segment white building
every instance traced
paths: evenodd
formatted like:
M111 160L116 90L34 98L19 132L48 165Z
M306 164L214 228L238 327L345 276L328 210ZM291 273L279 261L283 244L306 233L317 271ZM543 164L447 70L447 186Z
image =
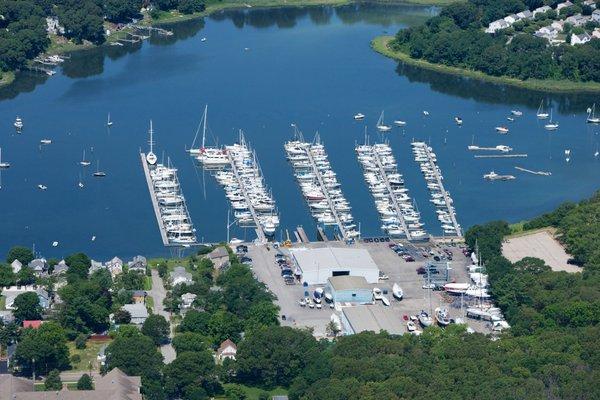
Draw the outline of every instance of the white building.
M17 259L15 259L11 264L11 266L13 273L17 274L22 268L23 264Z
M190 308L197 297L197 295L192 293L186 293L181 296L182 303L181 301L180 309L188 309Z
M537 8L532 12L534 17L538 14L543 13L545 13L551 10L552 10L552 8L548 6L543 6L538 8Z
M501 20L494 21L489 24L488 28L484 29L486 33L495 33L499 31L500 30L510 27L510 24L503 19L499 19Z
M582 44L589 42L592 38L589 34L585 33L578 35L572 35L571 38L571 45L575 45Z
M111 275L113 278L121 274L123 270L123 262L120 258L116 257L114 257L114 258L107 262L106 263L106 268L110 271Z
M518 16L517 18L516 14L512 14L504 18L505 21L510 25L511 25L517 21L518 20Z
M193 283L192 274L187 272L183 266L174 267L174 271L170 272L170 277L172 286L176 286L179 284L184 284L188 285Z
M572 2L567 0L568 1L562 2L564 3L559 3L556 8L557 12L561 12L559 11L564 8L573 6L573 4Z
M592 33L592 38L595 39L600 39L600 28L596 28Z
M125 304L122 308L122 310L126 311L130 314L131 318L131 324L142 325L149 316L147 309L145 305L141 303L136 303L134 304Z
M226 359L230 359L235 360L237 351L237 346L229 338L222 343L217 351L216 356L217 359L222 362Z
M377 333L385 331L391 334L399 335L405 333L407 330L397 312L390 308L387 308L380 305L361 305L352 307L344 307L342 310L341 321L343 333L346 335L356 334L361 332L370 331Z
M325 284L330 277L348 275L364 277L368 283L378 283L379 269L367 251L363 249L343 248L326 247L313 249L302 248L290 250L291 255L302 276L302 281L310 285Z

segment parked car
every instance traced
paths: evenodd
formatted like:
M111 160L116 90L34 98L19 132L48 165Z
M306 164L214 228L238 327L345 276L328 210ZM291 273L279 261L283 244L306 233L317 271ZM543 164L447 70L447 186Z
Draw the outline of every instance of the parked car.
M380 270L379 275L379 280L388 280L389 278L389 276L388 276L382 272Z
M405 261L410 262L414 262L415 260L416 259L412 256L410 255L406 255L403 257Z
M245 263L245 262L249 262L251 263L253 261L252 258L246 256L242 256L241 258L240 256L240 262Z
M293 271L291 269L287 268L281 270L281 276L283 277L290 276L288 277L293 277Z

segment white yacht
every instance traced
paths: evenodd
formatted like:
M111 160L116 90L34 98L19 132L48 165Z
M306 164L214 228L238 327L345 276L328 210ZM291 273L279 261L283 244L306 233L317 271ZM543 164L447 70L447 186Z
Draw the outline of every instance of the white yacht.
M17 116L15 122L14 121L14 126L18 132L19 131L23 128L24 125L23 122L21 118Z
M455 121L457 125L462 125L463 123L463 121L461 117L457 116L455 116L454 118L454 122Z
M48 145L52 143L52 140L50 139L41 139L40 142L40 144L44 145Z
M388 125L385 125L384 120L384 111L382 111L378 121L376 127L380 132L388 132L392 130L392 127Z
M596 124L600 124L600 117L596 117L595 114L595 102L592 107L587 110L588 111L588 115L586 121L587 123Z
M6 169L10 167L10 163L2 161L2 150L0 147L0 169Z
M499 133L504 134L505 134L509 132L509 128L505 126L499 126L494 129Z
M502 175L498 174L493 171L489 172L491 173L485 174L483 176L484 179L493 181L494 180L512 180L516 179L515 176L511 175Z
M406 126L406 122L402 120L396 120L395 119L394 124L397 126L401 127Z
M37 187L41 190L47 190L47 186L46 186L42 184L38 184Z
M553 122L552 119L552 111L551 109L550 116L550 121L547 125L546 123L544 127L546 130L556 130L559 128L559 124L557 122Z
M522 116L523 113L521 111L517 110L511 110L511 114L515 116Z
M536 114L536 115L538 119L546 119L550 116L549 115L548 113L544 111L543 106L543 99L540 103L540 105Z
M354 115L354 120L363 120L365 117L365 115L361 113L358 113Z

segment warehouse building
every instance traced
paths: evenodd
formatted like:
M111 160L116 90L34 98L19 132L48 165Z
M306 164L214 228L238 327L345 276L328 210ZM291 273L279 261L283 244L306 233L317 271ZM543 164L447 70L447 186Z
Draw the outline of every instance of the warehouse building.
M361 276L334 276L329 278L325 291L332 295L334 302L347 303L358 303L363 304L368 303L372 303L373 299L372 290L365 278Z
M391 334L402 334L406 332L404 325L399 315L390 308L386 308L379 305L363 305L352 307L346 307L342 309L342 313L341 320L343 333L346 335L356 334L361 332L370 331L377 333L385 331Z
M325 247L327 248L306 249L308 248L295 249L290 251L292 257L295 263L302 273L302 281L310 285L325 285L330 277L351 275L364 277L368 283L378 283L379 269L369 254L367 250L361 249L339 248Z

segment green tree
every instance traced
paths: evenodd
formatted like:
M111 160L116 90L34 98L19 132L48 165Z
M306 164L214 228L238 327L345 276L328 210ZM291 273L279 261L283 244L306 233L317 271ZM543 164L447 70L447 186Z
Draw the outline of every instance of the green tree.
M140 14L140 10L142 6L142 0L105 0L104 4L104 8L106 16L106 19L112 22L128 22L130 19L138 17Z
M35 281L35 277L34 273L32 269L28 267L23 267L17 274L17 283L20 285L29 285L34 283Z
M84 334L79 334L75 339L74 343L76 348L79 349L85 349L87 345L88 336Z
M221 310L214 313L209 320L209 332L214 345L217 345L227 339L237 342L240 340L240 335L242 328L242 324L237 315Z
M16 282L16 277L12 270L12 268L10 265L0 264L0 286L7 287L14 285Z
M10 249L7 255L6 260L8 264L12 263L14 260L18 260L25 266L29 264L34 258L34 255L31 249L21 246L15 246Z
M60 373L58 370L54 369L54 370L50 371L44 383L44 389L47 391L58 391L62 389L62 382L60 377Z
M207 345L205 344L206 338L202 335L197 333L189 332L185 332L177 335L172 339L172 344L178 354L186 352L202 352L207 350Z
M151 338L157 346L163 343L168 339L170 332L170 326L168 321L161 315L153 314L148 317L143 324L141 330L143 334Z
M177 8L180 13L186 14L190 14L204 11L206 7L203 0L180 0Z
M206 351L200 352L185 352L177 355L176 359L171 363L165 366L164 370L165 384L165 390L169 398L176 398L183 395L188 387L195 384L200 386L211 396L219 392L221 388L216 378L214 360L210 352Z
M131 315L128 311L121 309L118 310L114 312L114 319L116 323L121 324L127 324L131 322Z
M39 301L38 295L34 292L26 292L20 294L15 298L13 306L15 309L13 313L15 317L18 321L31 320L37 320L41 319L42 313L42 308Z
M107 369L119 368L128 375L139 376L150 378L160 378L159 372L162 366L162 355L158 351L154 342L151 338L140 333L135 327L126 326L134 329L126 329L120 328L119 331L123 330L123 334L119 333L106 349L105 353L107 357Z
M52 321L48 321L36 329L31 329L25 330L17 346L14 358L15 365L26 375L30 375L34 370L38 374L45 374L53 369L64 370L69 367L69 352L66 344L67 340L64 329L59 325Z
M189 310L185 315L182 321L177 328L179 332L190 332L199 333L205 335L209 334L208 327L211 316L208 313L196 310Z
M77 382L77 390L93 390L93 383L91 377L87 374L83 374L79 379Z

